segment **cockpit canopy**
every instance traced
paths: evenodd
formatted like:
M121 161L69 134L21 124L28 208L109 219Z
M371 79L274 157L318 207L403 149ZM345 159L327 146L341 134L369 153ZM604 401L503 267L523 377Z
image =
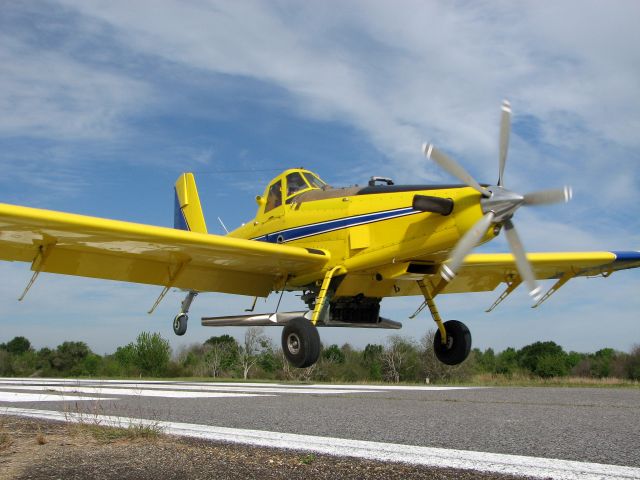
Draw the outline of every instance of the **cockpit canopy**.
M283 199L285 204L291 203L299 194L313 190L326 189L328 185L315 174L307 170L301 169L291 169L284 172L270 182L263 197L257 197L258 204L264 207L263 213L266 213L283 204Z

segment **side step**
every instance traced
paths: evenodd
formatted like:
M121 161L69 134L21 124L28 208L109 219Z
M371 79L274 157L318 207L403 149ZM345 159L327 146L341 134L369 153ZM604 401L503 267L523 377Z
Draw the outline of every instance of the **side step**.
M298 311L294 312L281 312L273 314L240 315L236 316L208 317L203 317L200 323L204 326L220 327L239 326L247 327L258 326L284 326L294 319L300 317L311 318L312 311ZM380 317L378 323L352 323L337 321L317 322L316 327L332 327L365 328L401 329L402 323Z

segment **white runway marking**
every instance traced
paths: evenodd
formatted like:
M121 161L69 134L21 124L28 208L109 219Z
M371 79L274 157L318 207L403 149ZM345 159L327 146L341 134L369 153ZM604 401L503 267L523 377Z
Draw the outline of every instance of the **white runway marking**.
M6 388L34 391L50 391L66 393L84 393L98 395L112 395L175 398L219 398L242 397L267 396L274 396L269 394L249 393L207 392L172 390L157 390L141 388L115 388L72 386L48 385L44 386L26 385L11 385Z
M203 425L146 420L123 417L97 415L88 417L90 421L125 428L131 425L148 425L161 428L168 434L218 441L238 443L260 446L300 450L339 456L355 457L390 462L399 462L443 468L450 468L524 476L568 480L640 479L640 468L629 467L563 460L427 447L292 434L253 430L218 427ZM87 415L50 411L13 408L0 409L0 413L50 420L76 422L87 421Z
M11 392L0 391L0 402L35 402L66 401L64 402L73 401L102 400L100 397L92 397L68 395L57 395L42 393L33 393Z
M94 383L89 386L83 386L86 384L76 384L78 386L50 384L39 386L17 383L4 386L6 388L32 390L38 389L90 393L102 393L130 395L178 397L191 397L196 398L210 396L201 392L243 392L242 396L255 396L263 394L289 393L298 394L330 394L369 393L370 390L347 389L343 390L278 387L238 387L233 384L195 385L171 384L164 385L135 383L136 384L121 384L104 387ZM170 392L164 395L160 392Z
M273 393L314 394L340 394L363 393L379 393L387 391L443 391L477 389L486 387L415 386L395 385L335 385L329 384L307 385L274 384L258 383L202 382L179 382L141 381L137 382L117 380L96 380L50 379L33 379L18 378L14 379L0 379L0 385L13 385L9 388L27 388L23 385L39 384L54 385L73 385L84 388L84 387L101 388L104 394L103 384L118 387L125 387L135 390L155 389L174 390L207 391L240 392L259 394Z
M423 386L405 385L339 385L321 384L319 385L309 385L305 387L314 389L317 388L339 390L345 388L356 388L361 390L390 391L440 391L463 390L470 390L488 388L490 387L457 386L431 386L427 385Z
M0 378L0 388L30 392L37 391L42 393L38 394L11 392L0 392L0 402L55 401L84 400L113 400L125 396L171 398L229 398L252 397L271 397L283 394L312 395L368 394L399 390L412 391L442 391L481 388L481 387L409 386L397 385L299 385L256 383L216 382L189 382L110 380L27 378ZM51 395L50 391L73 395Z

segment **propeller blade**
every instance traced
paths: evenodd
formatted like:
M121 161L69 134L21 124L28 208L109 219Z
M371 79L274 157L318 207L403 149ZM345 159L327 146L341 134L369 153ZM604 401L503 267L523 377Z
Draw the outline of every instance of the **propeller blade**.
M504 222L505 232L508 242L510 246L516 262L516 266L520 276L527 286L529 291L529 295L537 302L541 297L541 287L538 285L530 263L526 255L524 248L514 225L510 219Z
M529 193L524 195L524 205L538 205L560 203L565 203L572 199L572 188L566 185L563 189L552 189Z
M508 150L511 125L511 104L506 100L504 100L502 106L499 147L499 173L498 186L503 186L503 178Z
M485 197L489 197L491 194L488 190L483 187L460 165L454 160L438 150L431 144L424 143L423 146L423 151L426 157L433 160L441 167L449 173L457 178L467 185L475 189Z
M490 211L474 224L462 237L458 242L452 252L449 261L441 266L441 276L448 282L454 278L465 258L474 248L485 234L493 221L495 214Z

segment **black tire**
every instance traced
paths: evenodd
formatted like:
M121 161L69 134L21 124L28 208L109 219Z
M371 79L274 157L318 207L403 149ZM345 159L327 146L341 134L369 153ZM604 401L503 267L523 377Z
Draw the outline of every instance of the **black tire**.
M320 353L320 338L317 328L310 323L305 317L298 317L289 322L284 328L282 332L282 347L284 355L291 365L298 368L305 368L311 366L318 360Z
M447 340L446 344L442 344L440 330L437 330L434 337L434 348L435 354L439 361L447 365L457 365L463 362L468 356L470 352L472 340L470 331L464 323L456 320L450 320L443 323L447 334Z
M187 314L183 313L179 313L174 319L173 324L173 330L176 335L181 336L185 334L187 330L187 326L188 318Z

